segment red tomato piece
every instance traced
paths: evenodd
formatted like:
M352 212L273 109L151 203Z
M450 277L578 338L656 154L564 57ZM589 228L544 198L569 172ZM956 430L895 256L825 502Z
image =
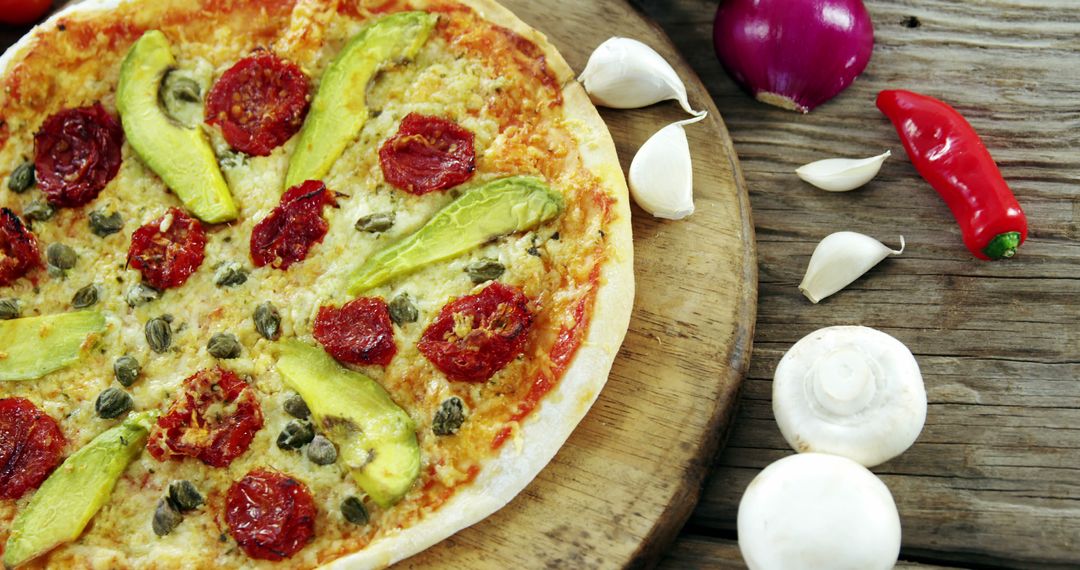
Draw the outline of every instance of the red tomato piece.
M56 421L44 413L28 400L21 398L0 399L0 500L20 499L27 491L39 487L61 460L61 452L67 443Z
M419 351L451 380L471 382L484 382L523 352L533 317L528 307L528 300L519 289L495 281L478 294L461 297L444 306L440 313L424 332L418 344Z
M203 262L207 240L205 231L200 222L174 206L163 216L137 229L133 234L128 256L128 264L142 274L143 281L155 289L162 290L182 285L198 268Z
M329 354L339 361L352 364L374 364L385 366L390 362L397 351L393 336L393 328L386 302L380 298L358 298L340 307L320 307L315 321L313 334L316 340L321 343Z
M61 111L47 118L35 136L35 171L37 182L50 204L59 207L79 207L94 200L119 171L123 138L122 126L97 102L91 106Z
M304 260L312 246L322 241L329 227L322 215L325 205L337 206L336 198L321 181L307 181L288 190L282 197L279 205L253 228L250 244L251 257L256 266L261 267L268 264L279 269L286 269L294 263Z
M200 371L185 380L182 393L176 398L166 414L160 416L150 434L147 447L151 455L160 461L193 457L212 467L226 467L237 457L247 451L256 432L263 427L263 416L254 390L233 372L219 367Z
M298 66L267 51L259 50L255 54L238 61L217 80L208 95L206 106L207 123L219 126L226 141L235 149L250 155L267 156L276 148L282 145L300 129L310 106L309 79Z
M25 226L20 218L11 210L7 208L0 208L0 286L7 286L23 276L33 268L42 266L40 252L35 235Z
M225 517L231 534L243 551L251 558L276 561L291 557L313 539L316 513L315 505L309 490L303 483L285 474L265 469L257 469L250 472L242 479L234 483L227 492Z
M418 195L459 185L472 177L475 170L474 135L456 123L442 118L411 113L401 121L398 133L386 141L379 150L380 165L386 180L394 186L407 192Z
M40 19L48 12L52 5L52 0L0 0L0 23L19 25L23 25L32 23Z

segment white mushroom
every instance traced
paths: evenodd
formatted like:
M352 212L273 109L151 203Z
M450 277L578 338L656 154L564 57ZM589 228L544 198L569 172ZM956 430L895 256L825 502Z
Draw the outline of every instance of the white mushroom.
M901 539L900 521L893 499L887 487L867 469L846 458L824 454L809 453L785 457L766 467L748 486L740 502L737 518L738 541L743 558L751 570L861 570L892 569L898 557Z
M858 326L835 326L817 330L798 341L782 358L774 374L773 389L773 412L785 439L797 452L820 452L844 456L869 467L882 463L902 453L916 440L925 422L927 403L925 390L917 362L904 344L889 335L871 328Z

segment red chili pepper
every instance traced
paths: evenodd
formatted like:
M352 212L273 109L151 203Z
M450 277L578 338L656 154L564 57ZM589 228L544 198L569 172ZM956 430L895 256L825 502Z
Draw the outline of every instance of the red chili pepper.
M979 259L999 259L1012 257L1027 237L1027 220L1021 208L1002 176L996 164L973 128L955 109L938 99L904 90L887 90L879 92L876 105L894 124L913 165L946 202L961 228L965 245Z

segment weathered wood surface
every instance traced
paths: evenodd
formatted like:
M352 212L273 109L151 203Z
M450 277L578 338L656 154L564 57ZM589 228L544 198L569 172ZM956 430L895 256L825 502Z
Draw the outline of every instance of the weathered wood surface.
M753 357L734 428L725 450L717 459L701 501L664 567L740 567L732 542L738 502L744 487L766 464L790 453L772 417L770 394L772 373L783 352L803 335L827 325L859 324L877 327L907 343L921 364L930 404L925 430L912 450L875 470L895 495L903 525L903 557L946 564L1025 568L1080 566L1080 222L1080 4L1072 0L867 0L876 28L876 47L867 71L841 96L804 117L756 103L736 87L716 61L710 39L716 0L640 0L644 11L659 22L709 88L731 133L749 189L757 235L760 278L758 315ZM940 97L957 107L981 134L1028 215L1032 234L1015 259L998 263L980 262L968 254L947 208L912 168L892 127L873 105L877 91L886 88L907 88ZM895 245L903 233L909 247L903 256L887 260L849 288L814 307L796 290L816 241L838 229L863 232ZM821 192L797 180L792 171L801 164L825 157L874 155L892 149L878 180L847 195Z
M707 538L687 534L679 536L668 554L658 566L659 570L733 570L745 568L736 540L727 539ZM945 570L942 566L922 564L908 561L901 561L895 567L904 570Z

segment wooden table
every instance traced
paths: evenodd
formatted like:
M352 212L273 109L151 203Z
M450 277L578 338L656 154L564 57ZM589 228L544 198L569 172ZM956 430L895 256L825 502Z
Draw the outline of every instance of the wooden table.
M868 69L844 94L805 116L755 103L728 78L715 57L711 41L716 0L638 0L643 10L662 25L709 88L731 132L750 194L757 237L760 283L754 351L734 430L715 464L697 508L661 567L666 568L742 568L735 540L736 509L744 488L765 465L790 453L771 412L771 376L780 357L799 338L819 327L853 323L879 328L906 343L920 363L930 401L926 426L915 446L898 458L874 469L892 491L902 518L902 560L961 567L1080 567L1080 217L1080 4L1074 0L867 0L876 30L876 45ZM966 251L948 209L911 166L892 127L873 105L875 94L883 88L906 88L940 97L958 108L980 133L1028 215L1031 236L1014 259L997 263L979 262ZM903 233L909 246L904 255L886 261L847 289L815 306L796 290L814 246L824 235L841 230L861 231L894 245ZM894 152L877 179L864 189L842 195L819 191L797 180L792 170L807 162L833 156L869 157L889 149Z

